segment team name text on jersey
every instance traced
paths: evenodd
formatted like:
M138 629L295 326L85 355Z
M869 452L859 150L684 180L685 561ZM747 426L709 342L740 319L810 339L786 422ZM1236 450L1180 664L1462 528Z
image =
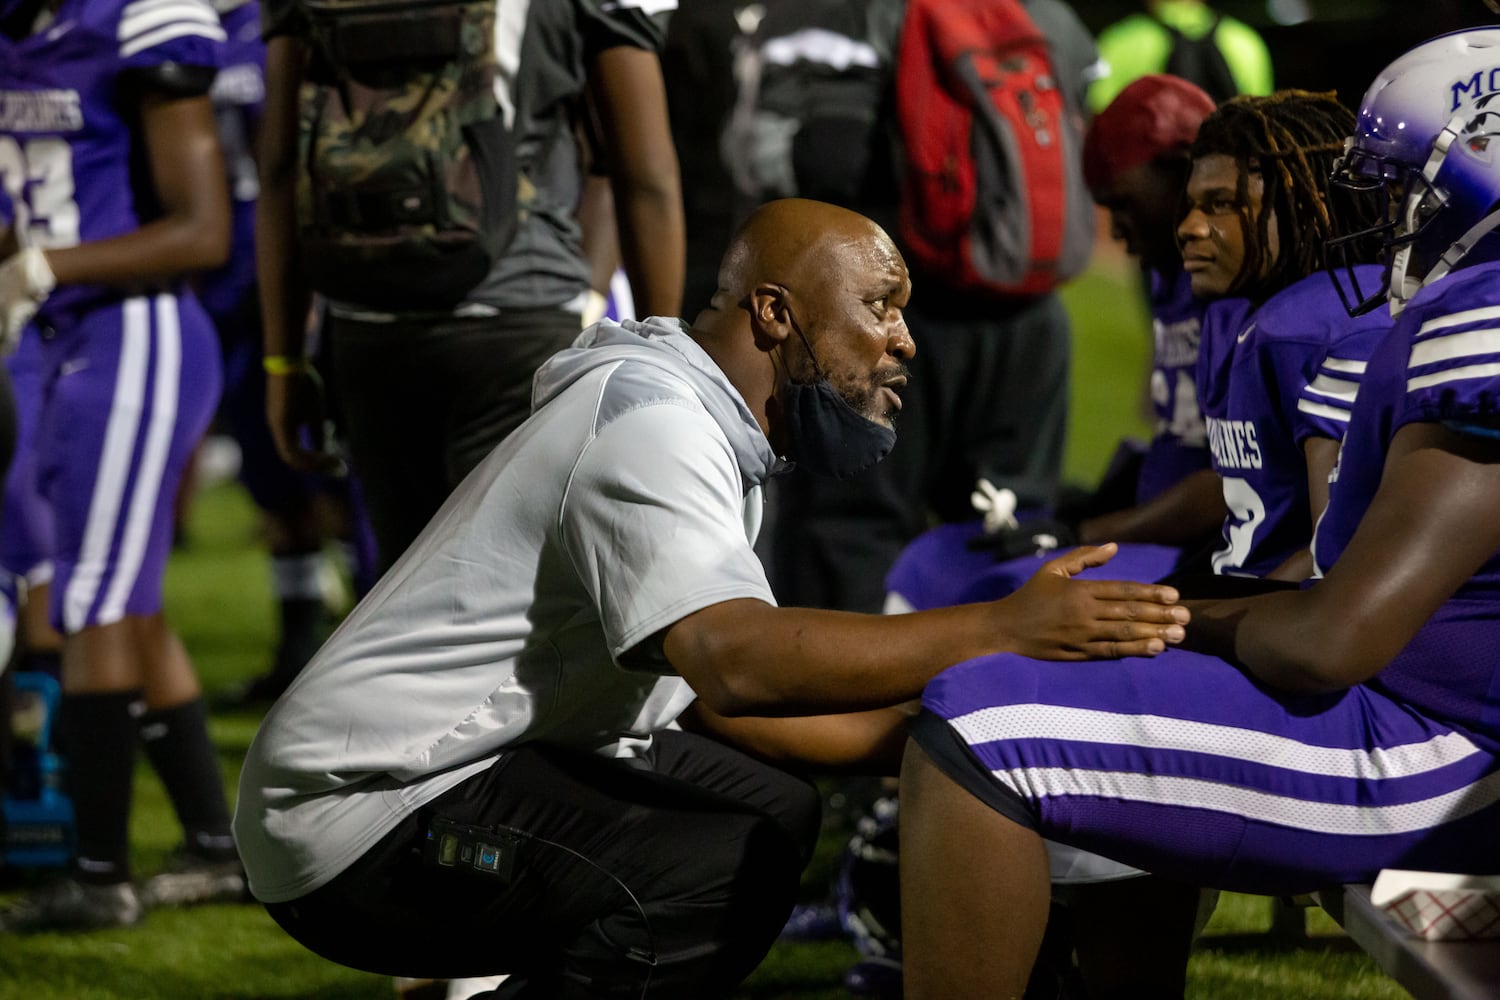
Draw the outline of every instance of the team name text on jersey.
M1216 463L1220 469L1261 469L1263 461L1254 423L1250 421L1220 419L1209 417L1207 421L1209 444Z
M0 90L0 131L14 133L39 132L70 132L82 129L84 122L79 91L71 89L36 90Z

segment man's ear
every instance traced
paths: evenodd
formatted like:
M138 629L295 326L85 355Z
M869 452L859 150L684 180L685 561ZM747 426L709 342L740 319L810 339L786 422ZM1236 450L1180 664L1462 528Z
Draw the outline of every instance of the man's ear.
M755 286L747 297L747 310L757 349L767 353L784 343L792 333L786 299L786 288L772 283L762 283Z

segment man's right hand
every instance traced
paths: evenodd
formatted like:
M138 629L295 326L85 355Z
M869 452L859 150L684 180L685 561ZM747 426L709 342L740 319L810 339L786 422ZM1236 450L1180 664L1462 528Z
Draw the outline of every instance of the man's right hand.
M1190 613L1178 603L1178 593L1173 587L1127 581L1072 579L1085 569L1105 565L1118 549L1112 544L1077 548L1043 565L1024 586L995 605L1006 614L1006 631L1012 637L1011 650L1033 658L1070 661L1155 655L1182 641Z
M340 476L345 471L343 462L334 451L326 420L326 408L321 380L313 369L282 374L268 374L266 386L267 417L272 437L283 460L294 469Z

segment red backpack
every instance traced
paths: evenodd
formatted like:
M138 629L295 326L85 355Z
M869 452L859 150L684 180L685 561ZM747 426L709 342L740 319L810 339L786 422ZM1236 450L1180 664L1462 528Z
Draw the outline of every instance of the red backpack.
M1006 297L1044 293L1084 269L1093 245L1094 207L1081 172L1082 121L1059 87L1047 41L1018 0L909 0L896 60L897 115L905 150L899 232L914 263L962 289Z

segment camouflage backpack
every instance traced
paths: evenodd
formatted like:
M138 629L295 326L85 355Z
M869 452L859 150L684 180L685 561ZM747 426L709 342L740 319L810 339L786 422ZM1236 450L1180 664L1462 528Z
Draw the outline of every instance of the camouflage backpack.
M515 233L522 202L513 135L500 100L507 100L497 48L497 16L518 52L526 0L303 0L314 46L313 64L301 94L301 170L297 198L303 264L312 288L332 298L388 310L446 310L456 305L486 276Z

